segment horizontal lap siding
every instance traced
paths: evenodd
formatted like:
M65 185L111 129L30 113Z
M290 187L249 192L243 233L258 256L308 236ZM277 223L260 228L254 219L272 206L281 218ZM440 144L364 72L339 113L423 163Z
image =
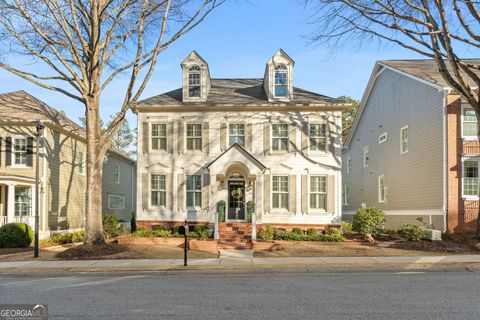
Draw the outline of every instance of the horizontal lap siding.
M390 70L385 70L377 79L349 147L343 154L344 164L349 154L352 159L352 171L349 175L343 167L343 183L349 186L350 192L349 205L342 208L346 210L354 210L360 207L362 203L388 210L431 209L442 207L443 189L443 154L442 121L443 94L436 89ZM400 128L409 125L410 139L409 153L400 155ZM387 203L378 203L378 175L385 175L387 190ZM369 168L363 168L363 147L369 145ZM385 132L388 134L388 141L378 144L378 136Z

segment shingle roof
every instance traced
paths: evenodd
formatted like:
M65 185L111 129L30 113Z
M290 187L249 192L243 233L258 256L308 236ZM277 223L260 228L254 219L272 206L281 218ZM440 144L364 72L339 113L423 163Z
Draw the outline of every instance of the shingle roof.
M263 79L254 79L211 79L211 88L207 100L204 104L231 104L235 105L252 104L264 104L269 103L263 87ZM181 88L137 102L142 106L154 105L158 106L165 105L186 105L199 104L195 102L182 102L182 88ZM334 104L343 102L333 98L293 87L293 100L290 104ZM285 104L285 102L269 102L272 104L278 103Z
M39 120L59 126L78 135L85 136L85 132L84 128L68 118L61 112L52 108L43 102L22 90L8 93L0 94L0 122L32 121Z
M431 59L421 59L417 60L388 60L378 61L382 64L393 68L409 74L426 81L439 85L443 87L449 87L449 86L442 77L439 72L437 65L435 61ZM464 59L473 64L480 65L480 59ZM467 76L466 78L471 86L476 87L477 85ZM476 74L480 75L480 71L477 71ZM449 67L448 62L447 65Z

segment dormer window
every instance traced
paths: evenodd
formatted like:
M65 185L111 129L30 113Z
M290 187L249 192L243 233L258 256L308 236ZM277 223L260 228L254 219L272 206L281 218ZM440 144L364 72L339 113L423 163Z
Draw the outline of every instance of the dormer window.
M276 97L286 97L288 89L287 90L288 76L287 68L286 66L282 64L283 65L278 65L275 69L275 78L274 89L274 93Z
M200 98L201 94L201 70L199 66L195 65L191 67L190 66L188 73L188 93L189 97L196 97Z

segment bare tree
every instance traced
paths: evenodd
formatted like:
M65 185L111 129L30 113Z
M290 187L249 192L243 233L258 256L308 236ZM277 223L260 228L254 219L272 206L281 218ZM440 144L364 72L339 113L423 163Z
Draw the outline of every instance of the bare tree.
M319 30L311 37L314 42L330 45L332 49L338 48L352 40L360 44L366 41L377 40L381 42L397 45L432 59L436 62L439 72L448 85L472 106L475 111L478 120L480 120L480 101L479 97L480 79L480 65L471 60L462 58L466 46L475 50L480 49L480 1L476 0L305 0L306 5L314 10L313 19ZM477 222L477 237L480 238L480 206Z
M175 41L198 25L213 10L226 0L0 0L0 39L3 49L0 67L41 87L61 93L83 104L85 108L87 138L86 240L88 244L104 242L101 211L102 205L102 168L105 155L121 125L127 111L137 102L154 71L159 54ZM119 91L123 100L116 114L105 130L101 130L99 112L101 95L116 79L125 74L128 80L124 91ZM20 54L26 56L49 71L36 73L30 69L28 65L19 65L14 59Z

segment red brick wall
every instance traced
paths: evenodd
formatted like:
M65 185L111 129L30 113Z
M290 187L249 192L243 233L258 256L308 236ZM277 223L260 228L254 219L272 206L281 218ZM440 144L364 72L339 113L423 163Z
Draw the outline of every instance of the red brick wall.
M467 201L462 199L462 187L461 183L462 173L462 155L466 154L471 155L480 155L480 144L476 141L464 141L461 137L461 98L457 95L449 95L447 98L447 108L448 160L448 201L447 222L448 232L467 232L475 230L477 217L478 201Z

